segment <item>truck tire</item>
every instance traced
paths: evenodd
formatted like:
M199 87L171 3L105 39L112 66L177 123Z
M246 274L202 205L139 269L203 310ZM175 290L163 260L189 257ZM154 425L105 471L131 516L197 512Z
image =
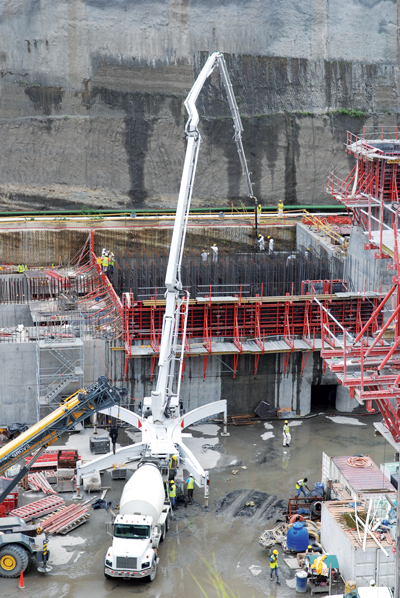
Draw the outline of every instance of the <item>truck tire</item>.
M104 571L104 575L106 579L110 580L113 578L105 572Z
M168 515L165 522L165 531L167 532L169 530L170 524L170 519L169 515Z
M149 579L152 583L156 577L157 571L157 561L154 566L153 572L150 574Z
M21 572L25 572L28 566L29 560L28 554L26 550L17 544L10 544L0 549L0 576L7 578L15 578L19 576Z

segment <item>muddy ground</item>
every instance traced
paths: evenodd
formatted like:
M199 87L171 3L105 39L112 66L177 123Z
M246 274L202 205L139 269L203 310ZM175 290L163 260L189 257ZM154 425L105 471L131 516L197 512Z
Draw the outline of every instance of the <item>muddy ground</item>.
M65 536L50 537L52 572L44 577L33 568L25 574L25 595L31 598L72 598L107 597L120 598L138 594L146 598L189 596L195 598L203 596L199 583L210 598L217 595L208 582L207 568L204 561L213 562L222 578L234 591L236 595L247 598L264 596L278 598L297 595L286 582L294 577L294 572L285 565L279 546L281 587L268 580L268 553L257 544L260 533L274 524L281 514L285 499L293 495L296 479L306 476L312 484L320 481L322 450L331 456L338 455L369 454L377 464L393 460L393 451L383 438L374 436L373 421L381 421L378 415L361 415L345 417L329 414L330 419L324 415L296 421L292 428L292 445L284 450L282 446L282 422L274 421L239 427L229 426L230 437L220 437L221 425L205 424L191 428L192 438L187 438L187 445L195 452L203 466L211 471L210 506L208 512L203 509L202 491L195 489L195 504L186 508L182 505L175 511L169 533L159 552L160 562L156 580L152 583L145 581L105 580L103 573L103 560L110 539L105 530L105 522L111 520L105 510L92 510L89 522ZM111 486L106 498L116 503L121 494L125 481L112 481L108 472L102 475L103 486ZM82 454L87 450L90 431L69 436L68 447L78 447ZM18 591L18 580L0 579L0 589L2 598L14 597ZM121 444L126 444L139 436L131 432L122 435ZM20 505L39 496L21 495ZM250 499L256 504L249 509L243 506ZM238 468L237 476L231 473Z

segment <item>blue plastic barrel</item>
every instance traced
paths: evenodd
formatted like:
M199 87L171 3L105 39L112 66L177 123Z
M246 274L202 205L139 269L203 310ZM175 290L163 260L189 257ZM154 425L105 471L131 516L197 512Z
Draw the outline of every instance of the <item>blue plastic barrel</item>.
M288 549L297 552L301 552L306 550L309 544L309 535L307 529L304 527L302 522L295 522L288 530L286 540Z
M296 574L296 591L301 593L305 593L307 590L307 573L304 571L298 571Z

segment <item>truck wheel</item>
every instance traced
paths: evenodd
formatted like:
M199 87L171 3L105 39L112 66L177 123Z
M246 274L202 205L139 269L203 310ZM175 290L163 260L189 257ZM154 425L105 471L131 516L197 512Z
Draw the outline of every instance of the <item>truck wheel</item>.
M170 519L169 515L168 515L165 522L165 527L166 533L169 529L170 525Z
M105 572L104 571L104 575L106 579L110 580L113 578Z
M25 549L18 545L14 544L3 547L0 551L0 577L13 578L20 576L21 571L24 572L27 568L29 561L28 555Z
M152 583L156 577L157 571L157 563L155 563L154 568L152 573L150 574L149 579Z

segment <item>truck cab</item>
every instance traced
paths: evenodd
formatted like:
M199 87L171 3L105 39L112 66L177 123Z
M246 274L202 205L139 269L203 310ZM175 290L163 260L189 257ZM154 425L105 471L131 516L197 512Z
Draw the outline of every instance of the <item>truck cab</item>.
M105 574L106 578L119 577L128 578L149 577L151 581L155 580L158 562L157 551L159 542L164 539L165 532L159 524L153 524L153 518L134 515L118 515L115 520L114 525L113 541L105 556Z

